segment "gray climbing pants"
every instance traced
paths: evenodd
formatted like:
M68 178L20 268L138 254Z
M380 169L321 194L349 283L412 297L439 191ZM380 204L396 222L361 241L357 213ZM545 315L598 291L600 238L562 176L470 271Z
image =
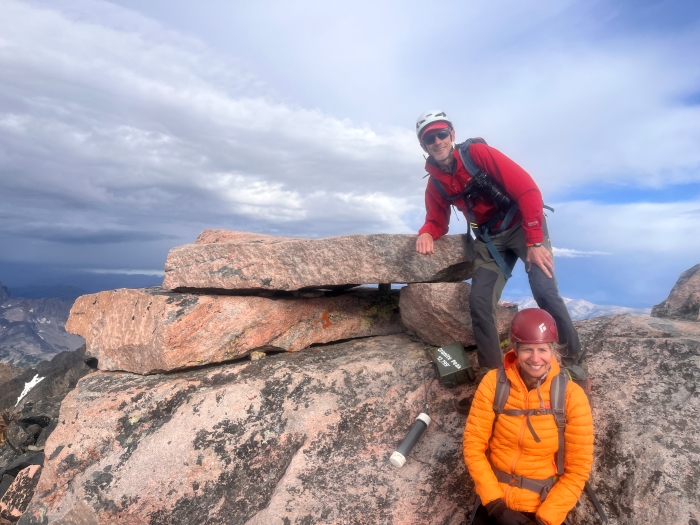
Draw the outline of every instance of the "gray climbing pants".
M480 367L497 368L503 361L496 319L496 308L506 283L505 276L489 252L484 242L477 240L477 254L470 298L470 306L473 330L477 348L478 359ZM566 364L576 364L581 353L581 347L578 336L564 302L559 294L556 277L548 278L540 268L533 264L528 274L529 283L534 298L540 308L548 312L555 320L559 336L559 343L567 346L561 351ZM490 236L494 245L508 266L512 269L519 258L525 261L527 254L525 234L521 223L504 232ZM545 239L543 244L548 250L552 251L546 223L543 226Z

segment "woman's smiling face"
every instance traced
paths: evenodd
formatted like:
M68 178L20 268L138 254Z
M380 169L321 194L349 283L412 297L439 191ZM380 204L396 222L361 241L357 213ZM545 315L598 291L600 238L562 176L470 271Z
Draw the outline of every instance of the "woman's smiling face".
M518 357L518 361L522 371L532 378L539 379L547 373L551 366L554 355L551 343L518 343L516 353Z

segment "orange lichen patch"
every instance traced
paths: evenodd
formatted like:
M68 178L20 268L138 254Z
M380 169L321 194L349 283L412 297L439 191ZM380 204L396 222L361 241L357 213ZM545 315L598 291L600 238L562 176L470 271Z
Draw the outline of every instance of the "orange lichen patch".
M328 311L324 311L321 317L322 324L322 328L326 329L327 328L331 326L333 324L329 318L329 314Z

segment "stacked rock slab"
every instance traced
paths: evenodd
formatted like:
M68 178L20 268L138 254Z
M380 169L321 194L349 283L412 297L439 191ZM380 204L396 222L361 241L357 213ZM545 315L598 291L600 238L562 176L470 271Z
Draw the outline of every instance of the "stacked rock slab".
M157 288L141 290L122 289L81 296L74 305L66 329L85 338L90 356L97 358L100 370L120 370L143 374L175 370L231 360L245 356L255 349L286 351L295 351L317 344L352 338L394 334L403 332L398 307L398 293L364 289L329 297L296 298L292 297L274 298L252 296L206 295L167 292Z
M97 358L99 369L149 374L223 362L246 356L255 350L296 351L313 345L354 338L395 334L405 331L399 314L399 291L355 288L359 284L462 281L471 277L473 270L473 248L462 235L446 236L436 241L436 253L429 256L415 252L415 235L356 235L315 240L277 237L222 230L207 230L200 235L194 244L173 248L167 258L163 288L109 291L80 297L74 304L66 329L87 339L88 356Z
M289 291L313 288L342 288L354 285L372 283L453 282L468 280L473 275L474 243L466 243L464 235L447 235L435 241L435 253L431 255L418 254L415 249L415 235L356 235L318 239L304 239L284 238L218 230L207 230L201 234L194 244L177 247L170 251L166 261L163 288L180 291L203 290L274 290Z
M469 298L471 290L471 284L461 282L457 283L414 283L402 288L400 294L400 308L402 321L408 332L416 335L425 342L432 345L440 346L459 341L466 347L475 344L470 314ZM506 337L515 312L500 305L496 308L497 328L502 339Z

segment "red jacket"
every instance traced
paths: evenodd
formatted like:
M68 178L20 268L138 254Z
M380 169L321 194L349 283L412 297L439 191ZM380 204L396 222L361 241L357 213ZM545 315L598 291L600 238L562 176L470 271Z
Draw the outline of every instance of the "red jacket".
M469 153L475 163L495 179L521 207L511 224L515 225L521 219L528 244L541 243L544 239L542 227L544 220L542 196L536 184L529 174L513 161L496 149L481 143L472 143L469 149ZM429 233L436 239L446 234L449 228L450 212L450 203L442 197L432 182L428 180L425 194L426 212L426 221L418 234ZM450 197L462 193L464 188L471 178L455 150L453 153L456 161L456 168L454 174L447 173L438 167L430 157L426 163L426 171L440 182ZM470 200L470 207L478 224L485 224L498 210L489 198L479 198ZM466 207L463 199L457 199L451 203L466 215ZM493 228L498 228L500 221Z

